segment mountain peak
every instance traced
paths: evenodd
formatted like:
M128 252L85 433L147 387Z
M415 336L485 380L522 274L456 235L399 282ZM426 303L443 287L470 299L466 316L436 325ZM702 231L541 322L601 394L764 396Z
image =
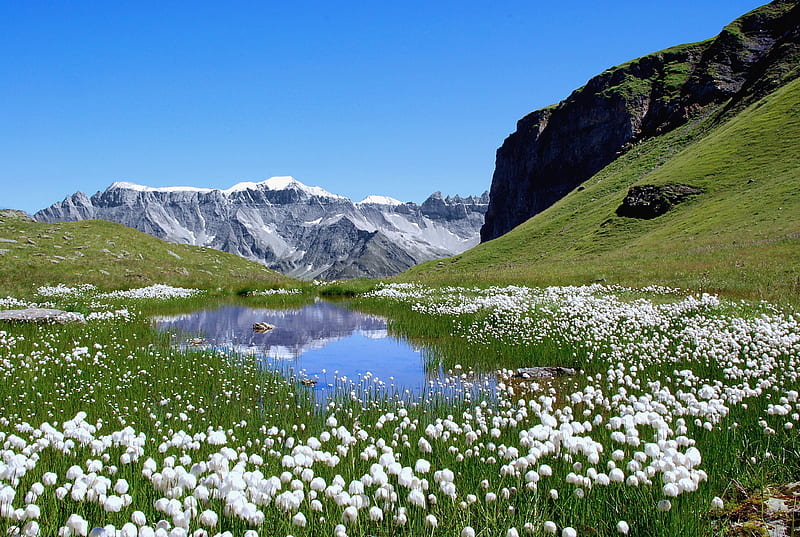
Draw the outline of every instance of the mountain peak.
M225 195L250 190L269 190L273 191L294 190L304 192L311 196L336 199L347 199L341 196L331 193L320 187L308 186L290 176L276 176L260 182L240 182L227 189L218 189L181 186L152 187L125 181L118 181L111 184L107 190L126 190L140 192L192 192L207 193L218 191Z
M402 205L405 203L396 199L387 196L373 195L369 195L359 202L357 202L357 205L368 205L366 204L378 205L393 206Z
M224 194L227 194L249 190L260 190L264 189L273 191L294 190L306 193L311 196L335 199L347 199L341 196L331 193L321 187L313 186L308 186L290 176L274 176L264 181L258 182L241 182L223 191Z
M117 181L110 185L107 190L130 190L140 192L178 192L182 191L197 192L211 192L213 189L183 186L152 187L125 181Z

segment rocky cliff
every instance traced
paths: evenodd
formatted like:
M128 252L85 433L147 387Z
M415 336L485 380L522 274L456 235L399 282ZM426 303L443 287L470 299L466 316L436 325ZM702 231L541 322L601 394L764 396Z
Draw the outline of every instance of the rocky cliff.
M496 166L491 185L489 206L481 233L481 241L487 241L500 236L550 206L642 140L668 132L696 118L715 114L722 118L738 111L798 76L800 61L800 3L796 0L778 0L748 13L730 24L715 38L699 43L684 45L655 53L607 70L594 78L557 105L532 112L517 123L517 128L497 151Z
M336 279L358 277L381 277L396 274L420 262L461 253L479 242L479 231L488 203L488 192L479 197L443 197L438 191L420 206L381 196L370 196L357 203L317 187L309 187L290 177L275 177L266 181L241 183L225 190L184 187L153 188L120 181L90 197L79 192L37 213L34 219L44 222L102 219L117 222L171 242L212 247L258 261L285 274L302 278Z

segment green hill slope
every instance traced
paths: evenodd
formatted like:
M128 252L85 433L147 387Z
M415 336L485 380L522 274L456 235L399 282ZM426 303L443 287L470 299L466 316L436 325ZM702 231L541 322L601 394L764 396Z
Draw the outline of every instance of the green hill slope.
M27 296L39 285L92 283L102 289L115 289L141 287L159 283L188 287L233 289L246 286L263 287L288 283L290 279L256 263L235 255L207 248L168 243L120 224L96 220L54 224L36 223L22 213L14 211L0 211L0 296Z
M422 264L401 275L400 279L431 282L522 282L539 285L580 284L598 280L636 286L659 284L716 292L754 299L796 301L800 290L800 84L797 79L765 97L720 125L711 116L638 144L544 212L537 215L505 235L450 259ZM616 216L616 210L632 185L686 184L705 191L651 221Z

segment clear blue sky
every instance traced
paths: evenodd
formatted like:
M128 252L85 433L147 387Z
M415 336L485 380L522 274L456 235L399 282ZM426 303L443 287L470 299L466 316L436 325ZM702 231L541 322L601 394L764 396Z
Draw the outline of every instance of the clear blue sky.
M119 179L152 186L184 185L224 189L240 181L260 181L275 175L291 175L299 180L357 200L371 193L420 202L436 189L448 194L477 194L489 189L496 150L526 112L557 102L608 67L663 48L715 36L726 23L764 2L741 0L676 0L665 2L576 0L569 2L512 1L336 2L277 1L229 2L0 0L0 206L34 212L78 190L92 194Z

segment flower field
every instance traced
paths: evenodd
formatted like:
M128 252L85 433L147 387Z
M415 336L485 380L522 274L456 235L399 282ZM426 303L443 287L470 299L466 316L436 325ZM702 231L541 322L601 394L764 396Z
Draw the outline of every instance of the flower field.
M315 402L313 391L245 356L170 348L169 335L152 331L147 315L182 303L198 305L202 292L161 286L105 295L88 286L39 288L40 303L73 308L86 316L86 325L1 325L0 336L0 529L6 535L110 536L435 535L463 536L576 535L722 535L736 525L727 514L745 492L798 479L800 317L764 305L731 304L709 295L692 296L665 287L639 290L600 286L546 288L430 288L409 284L382 285L353 304L387 312L407 338L440 336L428 363L432 381L422 393L377 388L374 376L337 380L333 398ZM518 379L513 367L560 364L577 369L577 375L554 379ZM21 307L28 302L11 297L0 300L1 308Z

